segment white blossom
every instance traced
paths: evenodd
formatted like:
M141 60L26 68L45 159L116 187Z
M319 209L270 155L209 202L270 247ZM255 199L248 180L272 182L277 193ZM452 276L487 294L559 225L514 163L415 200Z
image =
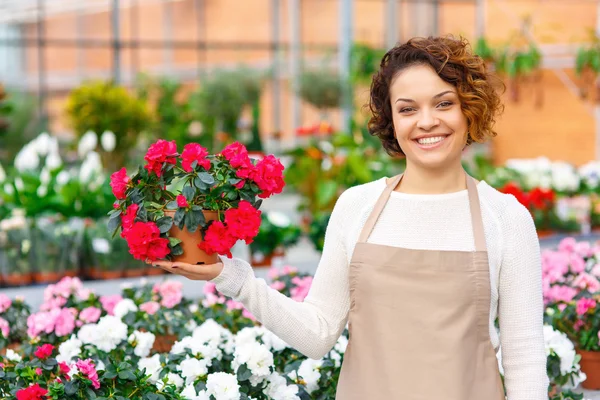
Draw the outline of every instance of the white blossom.
M196 380L196 378L207 375L208 371L207 361L204 359L200 360L195 358L189 358L189 357L184 360L177 366L177 370L181 371L181 375L185 378L187 383L190 383Z
M10 361L19 363L18 362L22 361L22 357L12 349L8 349L7 348L5 357Z
M273 355L266 346L257 342L249 343L237 347L234 354L234 359L232 365L236 373L240 366L245 364L252 374L250 378L250 382L254 387L266 379L267 379L271 372L274 362Z
M115 317L122 319L127 313L131 311L135 312L138 311L138 308L133 301L134 300L129 299L125 299L121 300L115 307L113 312Z
M111 152L115 149L116 145L116 138L115 134L111 131L108 130L103 132L100 139L102 147L106 152Z
M81 353L81 348L84 343L73 334L69 339L59 345L59 353L55 359L59 362L70 362L73 358L78 357Z
M98 139L96 133L90 130L85 133L81 138L78 144L78 154L80 158L84 157L90 152L96 149L98 143Z
M128 342L131 344L135 344L134 354L140 357L147 357L150 353L155 341L155 335L150 332L141 332L136 330L128 337Z
M138 363L138 368L141 370L146 369L146 375L150 376L149 381L155 383L158 381L160 372L162 371L162 367L159 354L154 354L152 357L140 359Z
M207 395L213 396L218 400L240 400L239 384L235 375L222 372L217 372L208 376L206 385L207 389L206 391Z

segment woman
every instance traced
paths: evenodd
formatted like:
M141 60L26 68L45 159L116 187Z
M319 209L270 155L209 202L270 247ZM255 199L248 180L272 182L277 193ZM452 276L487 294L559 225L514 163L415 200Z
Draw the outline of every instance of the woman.
M501 344L507 400L546 400L548 385L542 323L543 310L539 243L530 213L510 195L501 194L486 183L467 176L460 161L464 147L494 136L493 125L503 106L482 60L473 54L466 40L449 37L413 39L388 51L372 83L370 106L373 115L369 123L370 133L379 137L389 155L406 157L406 170L402 176L382 179L346 190L337 201L327 229L323 253L308 297L301 304L268 287L262 279L255 278L250 264L240 259L225 259L209 267L157 261L155 265L192 279L211 280L220 292L243 303L257 319L286 342L310 358L319 359L333 347L348 322L350 337L337 390L338 400L390 399L499 400L505 397L495 355ZM499 336L493 324L497 316L501 325Z

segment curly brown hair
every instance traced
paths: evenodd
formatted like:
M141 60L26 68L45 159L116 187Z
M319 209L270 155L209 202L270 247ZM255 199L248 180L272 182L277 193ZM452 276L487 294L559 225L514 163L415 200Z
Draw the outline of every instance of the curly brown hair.
M369 132L380 139L386 152L392 156L404 156L395 136L390 98L390 85L399 72L414 65L429 65L435 70L442 80L456 87L462 110L467 120L468 131L467 146L473 142L482 142L486 139L498 135L493 129L497 117L504 109L499 93L505 90L505 85L500 79L488 72L483 59L472 52L470 44L466 39L448 35L443 37L413 38L403 44L394 47L385 54L381 62L379 71L374 75L370 91L370 101L369 105L372 115L368 123Z

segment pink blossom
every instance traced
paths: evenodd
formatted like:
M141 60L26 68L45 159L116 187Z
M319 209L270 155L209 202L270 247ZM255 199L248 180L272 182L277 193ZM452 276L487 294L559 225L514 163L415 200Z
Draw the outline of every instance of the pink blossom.
M181 302L183 296L182 291L183 284L179 281L166 281L160 286L159 291L160 295L162 296L161 305L167 308L172 308Z
M8 338L10 331L10 327L8 322L4 319L0 317L0 332L4 338Z
M284 266L282 269L282 275L287 275L296 274L298 271L299 270L295 267L291 266Z
M35 373L39 376L43 375L42 374L42 369L38 367L38 368L35 369Z
M27 332L30 338L38 337L38 336L43 333L49 334L53 332L55 328L55 322L56 318L60 313L60 309L55 309L48 311L43 311L36 313L30 315L27 320L28 329Z
M297 277L292 278L292 283L296 286L291 289L290 292L292 299L299 301L303 301L309 292L313 280L312 276L308 276L303 278Z
M92 386L96 389L100 389L100 384L98 378L97 372L94 363L90 358L86 360L81 360L77 361L76 365L79 371L89 379L92 381Z
M546 250L542 252L542 273L544 278L548 279L550 283L560 282L564 282L566 276L569 271L570 259L569 254L565 252Z
M578 274L585 271L585 260L580 256L576 254L572 254L570 258L570 268L573 273Z
M600 278L600 263L598 263L592 268L591 273L593 275L598 278L599 276Z
M268 275L269 279L274 280L276 280L279 276L279 270L275 267L271 267L268 271Z
M580 328L583 327L584 323L582 320L577 320L574 325L573 327L575 331L579 331Z
M583 315L590 309L595 307L597 302L593 299L586 298L582 298L577 301L576 306L576 311L578 315Z
M0 313L2 313L6 311L10 307L12 303L11 299L7 296L3 294L0 294Z
M573 282L573 286L577 287L581 289L587 289L590 293L594 293L600 290L600 281L593 276L587 273L583 272L577 276Z
M73 331L75 327L75 315L77 311L73 308L62 308L59 315L55 318L55 332L56 336L60 337L70 335Z
M270 287L278 291L280 291L284 289L285 287L285 283L281 281L275 281L271 283Z
M87 300L89 297L93 292L91 289L87 288L83 288L77 291L77 297L81 300Z
M154 315L159 309L160 308L160 304L154 301L150 301L144 303L139 306L140 310L145 312L150 315Z
M79 315L79 319L85 323L96 323L100 317L102 312L99 308L91 306L91 307L84 308Z
M577 242L573 237L567 237L560 242L558 246L558 250L562 252L566 252L569 253L573 252L576 246Z
M593 250L589 242L587 241L581 241L576 243L574 250L575 253L582 257L589 257L593 254Z
M242 316L249 319L253 321L256 321L256 319L253 314L248 311L248 310L244 308L243 313L242 311Z
M48 299L40 306L40 310L43 311L49 311L53 309L61 308L67 303L68 299L64 297L53 297Z
M568 304L563 303L561 304L559 304L558 307L559 311L563 312L566 309L567 305Z
M240 302L238 302L234 300L227 300L225 304L226 304L228 310L230 311L235 310L239 310L244 309L244 305Z
M226 298L224 296L209 293L208 295L207 293L205 297L202 301L202 305L205 307L211 307L217 304L223 304L226 302Z
M560 285L556 285L551 287L546 291L545 290L544 295L549 302L563 302L567 303L571 301L577 295L578 291L570 286Z
M102 306L109 315L114 315L114 309L119 302L123 299L120 295L116 294L114 295L101 296L99 300L101 302Z
M206 294L216 294L216 284L212 282L206 281L203 288L203 292L206 296Z

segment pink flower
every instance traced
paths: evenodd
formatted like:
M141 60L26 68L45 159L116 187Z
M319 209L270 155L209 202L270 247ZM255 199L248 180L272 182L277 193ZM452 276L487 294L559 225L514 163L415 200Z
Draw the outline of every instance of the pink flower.
M76 365L79 371L89 379L92 381L92 386L96 389L100 389L100 384L98 378L97 372L94 363L90 358L86 360L81 360L77 361Z
M256 319L253 314L248 311L248 310L244 308L243 313L242 311L242 316L256 322Z
M49 334L53 332L55 328L55 321L57 317L60 313L62 309L56 308L49 311L43 311L30 315L27 320L28 329L27 331L28 335L32 338L37 337L43 333Z
M280 291L284 289L285 287L285 283L281 281L275 281L271 283L270 287L278 291Z
M586 298L582 298L577 301L576 306L576 311L578 315L583 315L590 309L594 308L596 305L596 301L592 299Z
M154 315L159 309L160 308L160 304L154 301L150 301L144 303L139 306L140 310L145 312L150 315Z
M11 306L12 302L10 298L4 294L0 294L0 313L2 313L6 311Z
M96 323L100 317L102 311L98 308L92 306L86 308L82 310L79 316L79 319L85 323Z
M66 375L70 372L70 368L68 364L64 362L60 362L58 363L60 371L60 372L62 375Z
M182 290L183 284L178 281L166 281L160 286L159 291L162 298L161 305L167 308L172 308L181 302L182 298Z
M309 292L313 280L312 276L308 276L303 278L297 277L292 278L292 283L296 285L296 287L294 287L290 290L291 298L299 302L303 301Z
M47 390L43 388L37 383L33 385L23 389L21 389L16 392L16 396L17 400L43 400L48 392Z
M207 293L204 300L202 300L202 305L207 308L217 304L223 304L226 302L226 298L223 296L218 295L210 293Z
M577 295L578 291L570 286L560 285L554 285L544 292L544 296L548 302L563 302L567 303L571 301Z
M582 272L577 276L573 282L573 286L577 287L583 290L584 289L588 290L590 293L594 293L600 290L600 281L593 276L585 272Z
M59 315L55 318L55 334L59 337L70 335L73 331L75 327L75 316L76 310L69 308L62 308Z
M570 263L571 271L576 274L578 274L585 271L585 260L580 256L576 254L572 254L570 258Z
M240 310L244 309L244 305L240 302L238 302L236 301L231 299L226 301L226 306L229 311L236 310Z
M115 295L101 296L99 300L101 302L102 306L109 315L114 315L114 309L116 305L117 304L123 299L120 295L116 294Z
M589 257L593 254L593 250L589 242L585 241L580 241L582 242L577 242L573 251L582 257Z
M176 201L179 208L180 207L184 208L189 206L188 202L185 196L180 194L176 197Z
M581 320L577 320L579 321L576 321L573 327L575 331L579 331L584 324L585 323Z
M90 295L93 293L91 289L86 288L82 288L77 291L77 297L81 300L88 300Z
M271 267L268 271L268 275L269 279L274 280L278 278L279 276L279 270L275 267Z
M0 317L0 331L1 335L5 338L8 338L10 331L10 327L8 322L4 319Z
M560 242L558 246L558 250L562 252L566 252L569 253L573 252L576 246L577 242L573 237L567 237Z
M126 198L126 191L129 184L131 180L130 179L125 168L118 171L113 173L110 178L110 185L112 189L114 195L116 199L122 200Z
M196 143L190 143L185 146L183 151L181 155L182 161L182 168L187 172L191 172L193 169L191 165L195 161L197 161L197 164L206 170L210 169L211 164L210 160L206 159L208 153L207 149L203 147Z
M43 375L42 374L42 369L38 367L38 368L35 369L35 373L39 376Z
M205 295L208 294L215 294L217 293L216 288L216 284L212 282L207 281L204 285L203 292Z
M49 311L54 309L61 308L68 302L67 298L63 297L54 297L52 298L47 300L40 306L40 310L45 311Z
M34 353L35 356L40 359L46 359L51 356L55 348L53 345L49 344L45 344L39 347L38 347Z

